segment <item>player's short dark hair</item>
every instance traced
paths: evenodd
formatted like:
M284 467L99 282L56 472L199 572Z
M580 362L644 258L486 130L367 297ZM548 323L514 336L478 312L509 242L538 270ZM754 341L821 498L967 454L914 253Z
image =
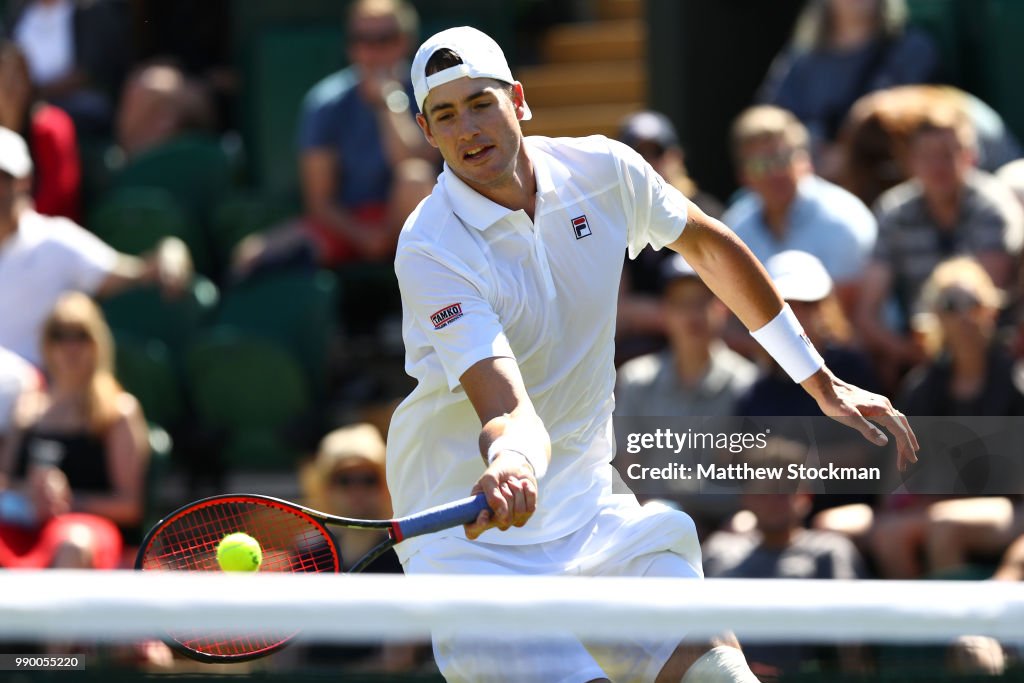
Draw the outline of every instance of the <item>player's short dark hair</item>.
M433 53L425 66L425 75L430 76L463 63L462 58L455 52L449 48L440 48Z
M431 55L424 68L425 76L430 76L450 68L464 63L463 60L456 52L449 48L440 48ZM499 81L503 86L510 98L513 96L513 85Z

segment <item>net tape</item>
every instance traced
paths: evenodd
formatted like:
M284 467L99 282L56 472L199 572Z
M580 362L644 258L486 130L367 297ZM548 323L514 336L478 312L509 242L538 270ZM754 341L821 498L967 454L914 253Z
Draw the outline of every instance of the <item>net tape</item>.
M177 629L207 629L249 633L300 630L302 635L337 641L423 638L432 632L490 633L498 614L506 633L537 636L573 633L579 638L613 640L621 636L661 638L670 633L704 637L732 628L742 640L821 642L886 641L909 643L943 642L964 634L986 635L1008 642L1024 642L1024 584L997 582L790 580L694 580L653 578L431 576L190 572L87 571L56 570L48 571L3 571L0 595L0 639L86 637L99 641L132 640Z

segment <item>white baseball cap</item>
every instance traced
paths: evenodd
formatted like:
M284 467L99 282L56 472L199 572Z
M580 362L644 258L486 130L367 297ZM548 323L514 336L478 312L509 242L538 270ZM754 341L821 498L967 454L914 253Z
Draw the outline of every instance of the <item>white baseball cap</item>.
M510 84L516 83L500 46L488 35L472 27L462 26L441 31L425 41L416 52L411 69L411 78L418 107L423 112L424 102L431 89L462 77L477 78L491 78ZM462 59L462 63L427 76L425 67L434 53L443 48L450 49ZM524 114L521 120L529 120L533 115L524 101Z
M31 174L33 167L28 148L22 136L8 128L0 127L0 170L16 178L24 178Z
M796 250L786 250L767 259L764 265L784 300L794 301L813 302L824 300L831 292L834 285L832 279L819 259L807 252Z

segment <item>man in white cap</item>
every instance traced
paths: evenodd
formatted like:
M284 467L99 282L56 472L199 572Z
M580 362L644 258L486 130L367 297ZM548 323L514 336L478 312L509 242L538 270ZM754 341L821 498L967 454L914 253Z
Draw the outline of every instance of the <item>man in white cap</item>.
M491 507L462 533L449 531L414 539L397 546L406 573L555 574L700 577L699 547L691 518L662 506L641 507L633 496L611 494L614 315L624 248L634 257L645 245L675 249L825 410L880 445L887 440L872 419L897 436L901 464L915 460L916 441L904 417L884 398L843 383L826 369L758 262L725 226L706 216L626 146L599 136L580 139L524 138L518 122L531 116L521 84L514 80L499 45L480 31L463 26L436 34L420 46L411 68L420 129L447 162L432 193L410 216L401 234L396 264L403 301L407 370L419 383L394 415L388 442L388 481L398 515L483 490ZM607 656L569 637L522 644L500 629L492 639L438 633L433 651L448 681L586 681L617 680L755 681L735 647L625 641Z
M43 216L34 211L30 194L32 164L26 144L18 134L6 128L0 128L0 345L39 366L39 337L42 323L62 293L72 289L101 297L144 283L159 283L170 295L181 292L193 274L187 246L177 238L164 238L149 255L140 258L118 253L95 236L66 218Z

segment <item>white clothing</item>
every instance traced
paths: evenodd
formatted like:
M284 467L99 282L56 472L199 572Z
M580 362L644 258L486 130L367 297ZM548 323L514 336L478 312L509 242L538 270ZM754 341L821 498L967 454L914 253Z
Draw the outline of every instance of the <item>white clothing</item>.
M70 0L61 0L51 5L34 2L26 9L15 28L15 39L25 55L28 65L32 82L38 86L46 85L67 75L74 67L74 54L75 50L73 25L74 7Z
M480 538L494 545L536 544L568 536L594 516L601 498L611 490L614 331L623 249L635 257L647 244L658 250L677 239L686 223L689 201L628 147L599 135L580 139L528 137L523 142L536 171L537 199L533 222L524 211L510 211L475 192L446 167L431 195L410 215L401 234L395 266L402 294L406 370L419 384L394 413L388 441L387 477L397 516L466 496L485 468L477 446L481 423L458 380L476 362L491 357L515 358L535 408L550 434L553 459L541 483L538 509L526 526L505 531L489 530ZM396 549L403 562L438 535L463 535L460 528L402 542Z
M63 292L75 290L93 294L114 267L119 254L95 236L66 218L43 216L30 209L22 212L17 231L0 244L0 344L38 366L41 360L40 339L42 325Z
M14 407L19 396L37 381L37 372L29 363L16 354L0 346L0 437L4 436L11 428L13 420Z
M460 573L491 575L654 576L702 578L701 553L693 521L686 514L655 503L640 507L633 495L614 494L601 499L592 518L568 537L534 545L509 546L469 540L462 536L447 536L429 544L411 557L404 566L409 574L444 574L457 565ZM500 639L457 634L434 633L434 654L439 668L449 683L474 682L543 683L581 683L606 676L617 683L653 680L685 634L667 634L658 642L632 640L626 631L616 643L583 643L572 636L517 641L514 633L499 629Z

